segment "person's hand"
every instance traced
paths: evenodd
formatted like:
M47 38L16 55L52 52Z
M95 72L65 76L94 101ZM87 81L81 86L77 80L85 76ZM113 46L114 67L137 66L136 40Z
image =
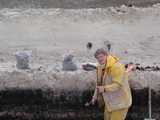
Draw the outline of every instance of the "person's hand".
M97 86L97 89L99 93L104 93L105 89L104 90L104 86Z
M127 73L131 72L135 67L133 64L129 64L126 70Z

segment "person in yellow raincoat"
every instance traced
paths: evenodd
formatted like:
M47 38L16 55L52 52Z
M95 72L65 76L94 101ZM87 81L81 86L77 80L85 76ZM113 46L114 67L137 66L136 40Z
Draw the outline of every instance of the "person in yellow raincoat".
M103 49L98 49L95 53L95 57L97 60L99 64L97 66L97 77L96 88L94 94L92 98L91 103L94 104L96 100L97 100L100 107L103 110L104 114L104 120L125 120L128 110L132 103L132 99L131 92L127 78L128 78L128 76L124 65L119 62L118 58L114 56L109 54Z

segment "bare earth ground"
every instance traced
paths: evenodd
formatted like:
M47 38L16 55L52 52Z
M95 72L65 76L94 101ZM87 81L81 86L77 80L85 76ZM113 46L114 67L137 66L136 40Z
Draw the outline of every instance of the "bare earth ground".
M6 120L11 119L15 120L20 119L25 120L32 119L36 120L55 119L56 115L59 115L60 120L64 119L68 116L73 119L83 119L80 117L85 117L86 120L93 118L94 120L101 118L101 115L97 114L97 111L90 111L93 108L89 108L89 111L83 106L85 102L90 98L91 92L86 95L75 93L69 93L74 96L65 97L68 96L63 92L59 94L57 107L54 105L57 101L53 101L55 97L54 92L49 92L45 93L43 90L50 88L56 89L59 85L64 88L74 90L80 88L93 87L94 77L91 73L87 73L79 71L75 72L76 73L54 72L55 68L61 68L61 64L64 54L69 53L73 53L75 56L75 60L78 64L86 61L95 62L93 54L96 49L100 47L106 47L105 43L111 43L112 47L111 52L119 57L123 63L133 62L135 63L139 63L143 66L152 65L160 65L160 21L160 5L156 5L144 8L120 6L122 7L115 7L90 9L19 9L21 8L13 9L9 9L5 8L0 10L0 62L1 60L0 71L1 89L6 89L6 91L1 90L0 95L0 118ZM137 104L130 110L132 111L127 120L140 120L147 116L147 91L142 91L135 98L139 98L133 102ZM31 50L33 54L31 65L32 71L18 71L15 67L15 60L14 53L20 50ZM150 79L154 81L153 87L157 87L160 82L159 77L159 72L139 72L136 80L145 80ZM154 109L154 117L158 119L159 117L159 109L156 108L159 103L154 101L155 106ZM86 49L86 45L89 41L93 43L93 49L89 50ZM39 68L40 66L44 66L45 72L33 70ZM155 95L155 100L159 100L159 95ZM80 106L76 106L76 102L80 102ZM85 83L84 86L80 86L80 83ZM75 103L72 107L72 99ZM30 90L26 90L28 86ZM68 106L66 109L64 107Z
M3 8L63 8L72 9L91 8L104 8L112 6L120 6L124 4L127 5L133 5L141 7L145 7L150 6L152 5L160 2L160 0L44 0L46 1L42 0L0 0L0 9Z
M160 5L158 4L150 7L142 8L121 6L121 7L98 8L96 9L47 9L4 9L0 10L0 62L1 60L0 69L2 71L13 71L15 68L15 57L14 55L16 51L27 50L31 50L32 52L31 68L36 69L41 66L47 71L51 71L56 69L61 69L62 61L65 54L71 53L75 56L75 60L77 64L84 62L95 62L93 55L96 49L102 47L106 47L105 43L109 43L112 45L111 49L111 53L118 56L123 63L127 63L131 62L135 63L139 63L143 66L160 65L160 27ZM159 85L159 79L157 79L160 73L152 73L156 75L155 76L155 81L157 81L152 84ZM86 45L89 42L93 43L93 47L91 50L87 50ZM144 79L143 76L142 74L141 78Z
M160 34L159 30L160 22L160 9L159 5L153 5L155 6L144 8L138 8L134 7L130 8L124 6L116 8L117 7L90 9L24 9L4 9L0 10L0 57L1 63L6 62L10 63L15 61L14 54L16 51L23 50L32 50L33 54L33 58L32 62L39 64L49 65L54 64L61 62L64 55L69 52L74 53L76 62L84 62L88 61L95 62L95 59L93 58L93 54L96 49L100 47L105 46L104 43L109 42L112 46L112 53L120 57L123 62L130 62L139 63L147 65L159 64L160 56L159 58L160 50ZM86 45L89 41L93 43L93 49L89 51L86 49Z

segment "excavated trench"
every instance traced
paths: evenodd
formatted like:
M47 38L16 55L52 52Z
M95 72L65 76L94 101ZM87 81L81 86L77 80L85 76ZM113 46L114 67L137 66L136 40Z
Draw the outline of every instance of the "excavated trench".
M12 71L1 71L0 74L0 120L83 120L103 120L103 113L99 109L97 104L94 106L86 107L84 104L90 100L93 94L93 90L95 82L95 71L85 72L87 71L78 71L72 72L58 71L60 72L55 71L47 72L39 69L35 70L31 70L23 71L17 69ZM152 89L152 108L153 116L156 120L160 120L160 107L160 86L159 77L160 66L149 66L143 67L139 65L131 75L129 79L134 83L131 84L135 85L132 89L133 102L132 106L129 110L126 120L142 120L148 117L148 80L153 81L150 85ZM136 86L138 89L133 88Z
M82 92L78 91L62 91L57 95L49 90L44 91L40 89L31 90L31 89L12 89L8 90L2 91L0 93L0 119L3 120L83 120L98 120L102 119L103 115L97 107L97 106L88 107L84 107L85 102L89 100L91 98L92 92L93 91L86 91ZM129 113L127 116L127 120L142 120L146 117L148 116L147 107L147 94L149 89L145 88L141 90L132 90L133 100L133 104L129 111ZM153 92L152 90L153 96L152 94L153 102L153 116L158 120L160 116L159 114L160 110L159 106L160 104L160 100L159 102L160 95L155 94L154 90Z

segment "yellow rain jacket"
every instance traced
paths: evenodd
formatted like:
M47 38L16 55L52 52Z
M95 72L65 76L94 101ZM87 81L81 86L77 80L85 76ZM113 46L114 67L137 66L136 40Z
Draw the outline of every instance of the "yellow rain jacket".
M130 89L129 84L127 79L128 77L126 72L125 71L125 66L118 62L119 60L115 56L109 55L107 57L107 61L105 67L102 68L101 65L98 65L97 68L97 85L99 86L103 86L105 87L105 91L103 94L99 94L96 89L95 94L97 96L98 102L102 108L102 106L106 107L103 109L107 109L107 112L111 112L120 110L124 109L128 109L131 105L132 101L132 98Z

